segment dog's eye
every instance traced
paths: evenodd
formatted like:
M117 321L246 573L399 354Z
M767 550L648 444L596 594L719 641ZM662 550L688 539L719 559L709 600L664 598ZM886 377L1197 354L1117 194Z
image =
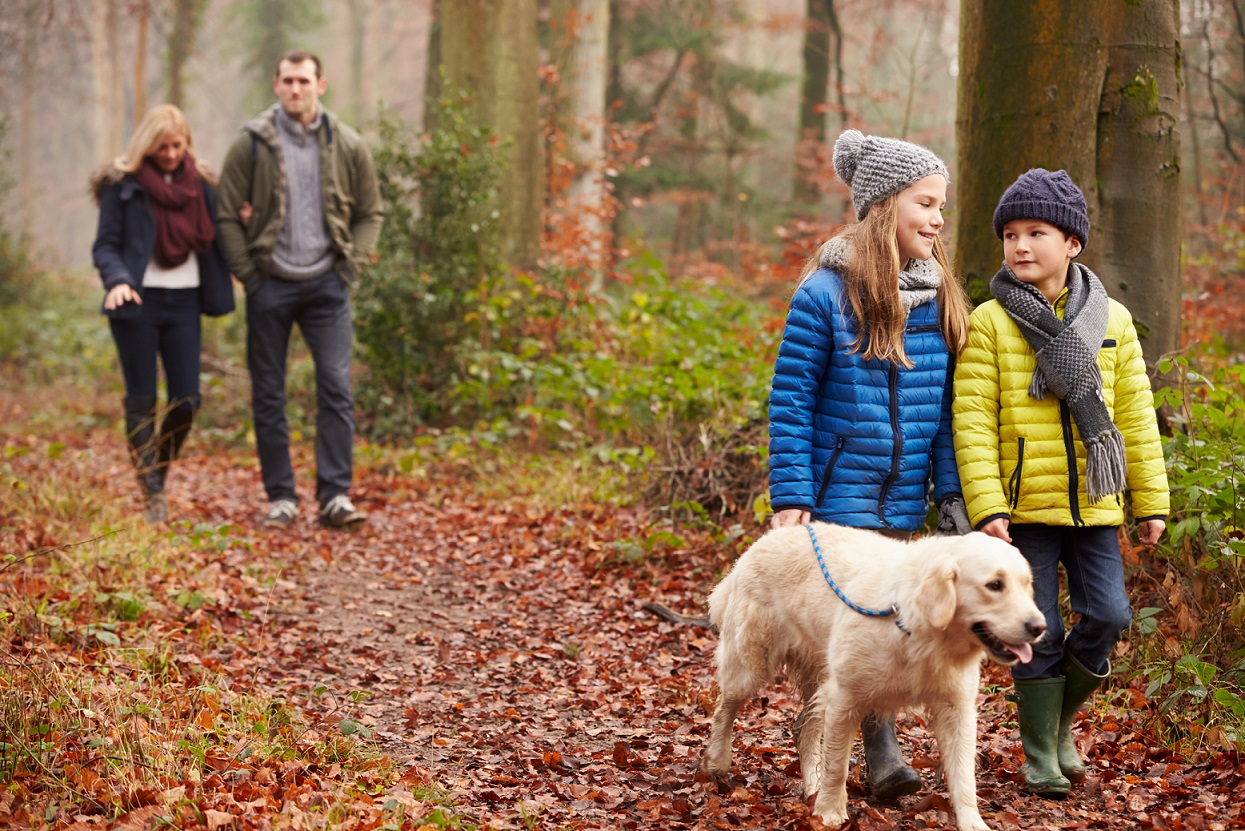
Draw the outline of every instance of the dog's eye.
M996 579L985 585L987 589L994 592L1001 592L1004 588L1004 584L1002 580Z

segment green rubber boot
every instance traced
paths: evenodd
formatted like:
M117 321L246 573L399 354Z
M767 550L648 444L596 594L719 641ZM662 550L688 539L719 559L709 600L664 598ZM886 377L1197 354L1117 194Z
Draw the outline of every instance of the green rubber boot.
M1018 722L1025 758L1021 771L1026 789L1036 794L1049 797L1061 797L1069 794L1071 783L1060 770L1057 748L1057 740L1060 724L1060 713L1064 699L1065 677L1015 681L1013 699L1017 702Z
M1079 783L1085 778L1087 767L1072 739L1071 728L1080 707L1103 683L1110 673L1110 664L1101 676L1092 672L1069 652L1064 661L1065 682L1060 716L1057 749L1060 770L1071 783Z

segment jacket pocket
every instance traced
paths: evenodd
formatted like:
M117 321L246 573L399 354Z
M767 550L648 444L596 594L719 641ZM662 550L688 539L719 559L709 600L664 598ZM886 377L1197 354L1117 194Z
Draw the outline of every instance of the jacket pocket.
M823 479L816 499L814 503L814 507L820 506L828 489L831 479L832 474L845 445L845 437L839 437L836 442L834 450L827 464L826 469L823 475Z
M1014 512L1016 509L1019 501L1022 482L1025 445L1025 438L1021 436L1018 440L1018 455L1016 465L1008 485L1010 493L1010 509Z

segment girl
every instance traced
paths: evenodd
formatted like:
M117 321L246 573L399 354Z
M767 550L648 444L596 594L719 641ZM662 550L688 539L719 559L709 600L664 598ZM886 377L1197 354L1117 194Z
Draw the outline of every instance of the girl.
M928 149L910 143L847 130L835 143L833 162L837 175L849 186L858 221L823 244L806 266L792 301L776 364L770 401L770 493L774 527L820 521L873 530L908 539L925 524L931 480L939 511L939 530L968 533L951 435L952 358L965 344L968 300L951 270L940 240L949 174L943 162ZM922 781L898 751L893 714L872 714L862 724L868 786L877 799L889 799L918 791Z
M184 443L200 401L199 386L201 335L200 314L221 315L234 310L233 290L228 270L216 241L214 177L198 164L188 123L179 108L165 104L151 108L137 126L124 155L91 174L90 185L101 212L92 254L106 292L101 312L108 316L125 380L124 409L127 441L146 505L147 520L161 523L168 518L163 491L168 468ZM157 412L157 353L164 367L169 405Z

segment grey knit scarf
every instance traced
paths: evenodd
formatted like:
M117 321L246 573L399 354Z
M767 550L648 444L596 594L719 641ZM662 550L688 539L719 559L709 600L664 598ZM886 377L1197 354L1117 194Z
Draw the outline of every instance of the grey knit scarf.
M905 313L910 313L915 308L934 299L941 282L941 274L934 260L913 260L899 274L899 290ZM842 274L850 267L852 258L851 244L846 238L839 237L830 239L823 248L820 259L820 265Z
M1068 271L1068 296L1063 320L1056 315L1051 305L1035 286L1020 281L1005 263L990 283L991 292L1018 326L1035 353L1036 365L1028 391L1029 396L1037 400L1044 399L1048 391L1067 403L1087 451L1086 491L1091 504L1125 490L1127 467L1123 437L1111 420L1103 396L1103 380L1096 360L1107 328L1109 311L1107 294L1097 277L1085 266L1073 262Z

